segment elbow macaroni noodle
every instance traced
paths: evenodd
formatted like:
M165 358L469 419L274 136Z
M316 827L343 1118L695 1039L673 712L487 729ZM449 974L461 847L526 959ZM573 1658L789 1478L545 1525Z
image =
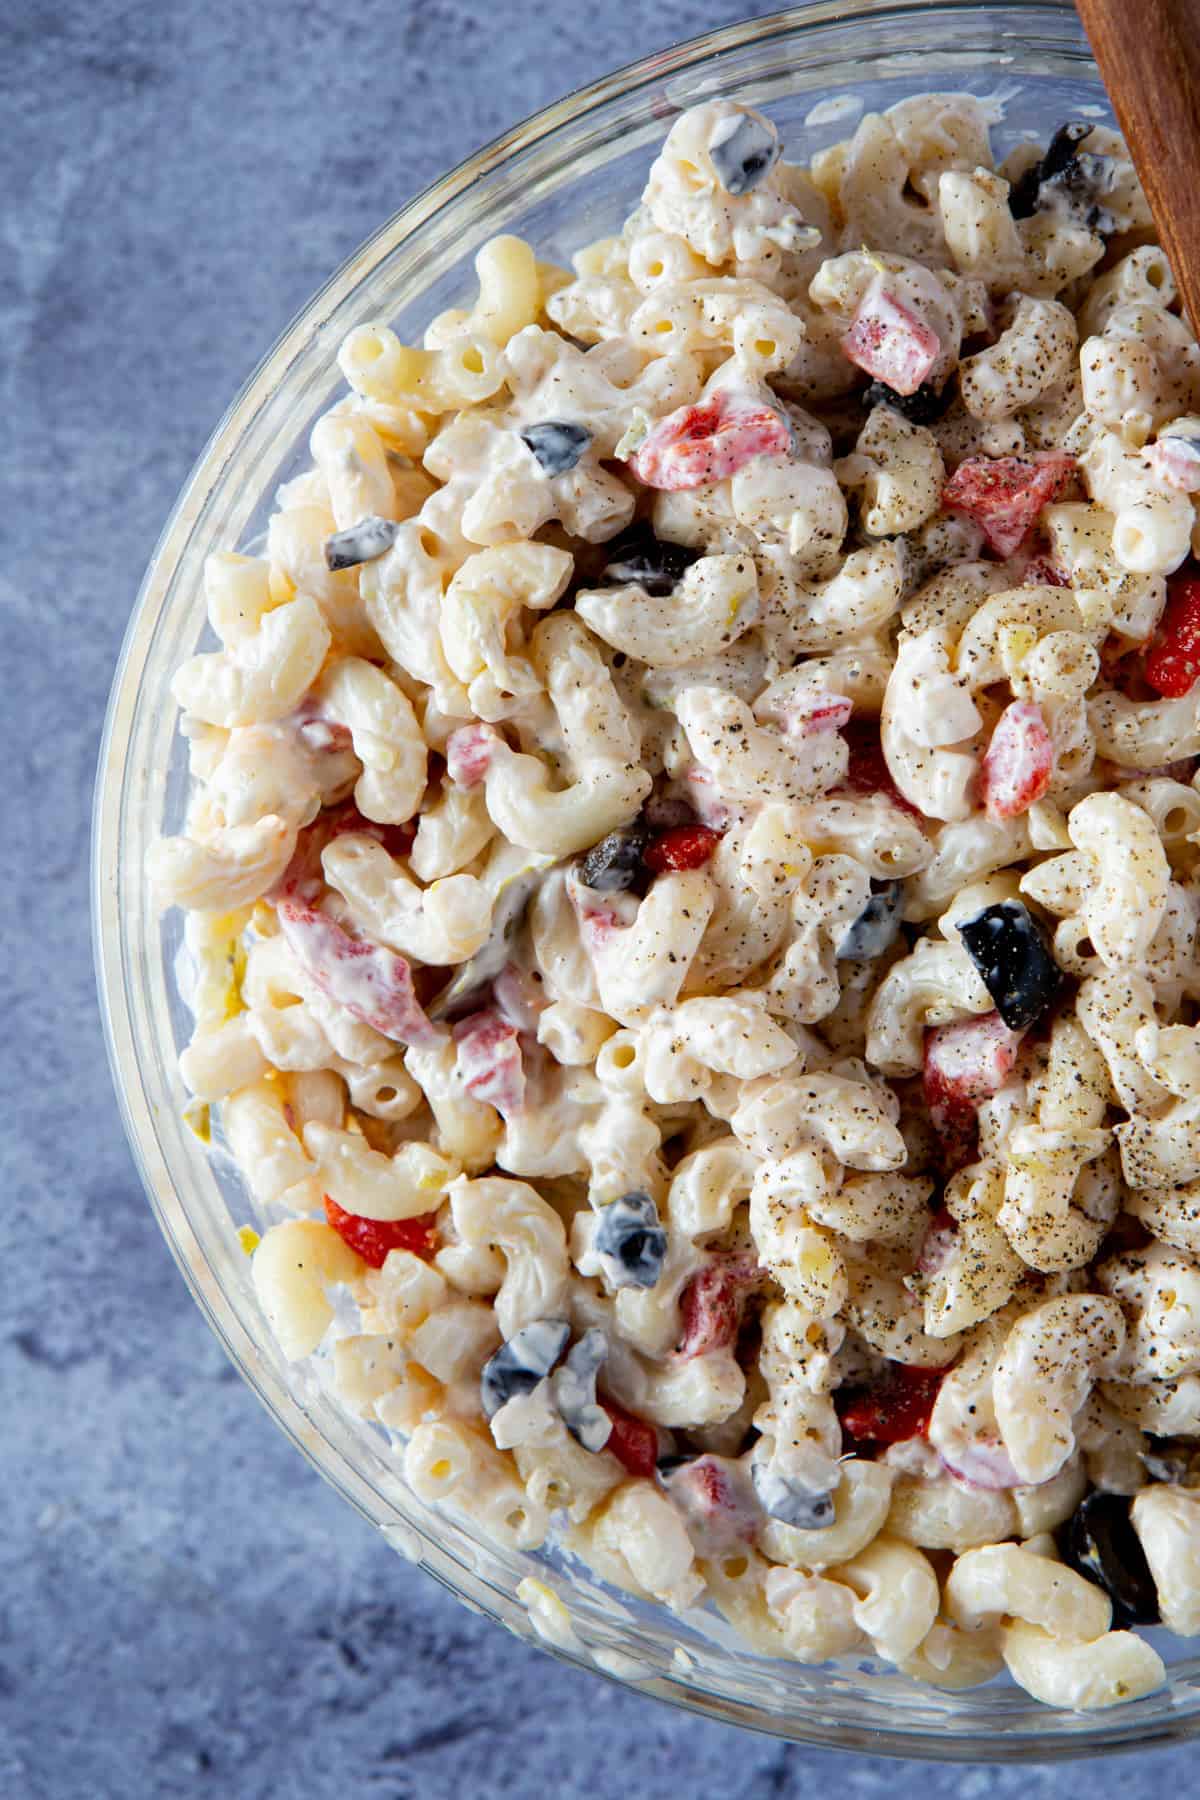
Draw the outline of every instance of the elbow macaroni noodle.
M283 1356L314 1361L353 1416L398 1438L410 1488L517 1551L559 1541L611 1582L680 1611L711 1601L759 1653L811 1662L870 1653L948 1690L1008 1674L1047 1705L1102 1708L1152 1691L1164 1674L1155 1651L1113 1622L1120 1544L1139 1546L1164 1624L1200 1634L1200 580L1187 560L1200 545L1200 360L1120 137L1081 124L996 166L983 107L950 93L903 101L800 169L760 114L714 99L676 119L626 227L558 268L509 235L478 251L478 294L405 345L384 321L361 321L338 352L349 390L312 428L312 468L282 489L261 556L213 553L203 596L216 642L173 679L194 780L185 832L156 846L149 871L163 902L183 906L194 1035L180 1062L189 1122L239 1165L258 1227L251 1282ZM1079 1554L1095 1506L1121 1512L1121 1530Z

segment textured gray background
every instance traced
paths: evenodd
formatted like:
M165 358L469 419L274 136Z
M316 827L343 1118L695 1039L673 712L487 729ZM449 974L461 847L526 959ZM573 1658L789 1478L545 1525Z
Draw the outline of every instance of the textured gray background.
M84 881L92 773L108 680L141 571L175 492L232 392L310 291L393 209L450 164L525 114L621 62L744 12L737 0L661 0L653 7L599 0L271 4L271 0L65 0L57 7L0 0L0 219L0 437L1 803L10 879L0 921L0 1388L5 1474L0 1531L0 1794L11 1800L218 1795L270 1800L440 1800L440 1796L793 1796L828 1785L866 1800L888 1791L976 1800L1046 1796L1082 1771L924 1769L806 1752L688 1718L564 1668L473 1616L388 1551L291 1450L236 1378L186 1295L144 1203L118 1126L94 1004ZM1178 1750L1105 1765L1085 1777L1096 1797L1186 1785L1190 1754Z

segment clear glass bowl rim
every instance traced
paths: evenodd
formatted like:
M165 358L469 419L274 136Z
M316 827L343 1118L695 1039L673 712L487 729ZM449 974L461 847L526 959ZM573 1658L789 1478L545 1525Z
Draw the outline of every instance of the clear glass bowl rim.
M382 256L413 240L421 227L504 163L606 104L738 49L771 40L798 39L820 26L959 17L991 9L1032 22L1073 23L1074 49L1060 36L1054 46L1085 71L1091 62L1070 0L1023 0L989 9L986 0L810 0L807 4L705 33L628 65L540 111L482 148L397 211L341 266L287 326L229 406L189 474L157 543L138 594L114 675L97 768L92 844L92 931L104 1034L123 1124L147 1197L189 1289L236 1368L292 1442L344 1497L385 1533L401 1531L395 1512L381 1511L380 1497L340 1451L314 1429L304 1407L262 1362L190 1225L154 1121L171 1095L153 1089L134 1004L148 959L159 953L156 918L122 904L141 882L141 869L131 867L123 825L137 778L145 785L149 771L130 766L145 660L185 550L202 524L207 501L227 475L249 428L294 363L328 353L319 343L321 323L355 291ZM982 1717L977 1738L900 1725L858 1730L818 1714L782 1715L712 1691L621 1675L598 1667L592 1656L537 1639L545 1649L580 1668L702 1714L813 1745L940 1761L1053 1760L1148 1748L1200 1734L1200 1710L1162 1712L1136 1721L1120 1708L1059 1736L1050 1711L1043 1728L989 1729ZM469 1598L460 1567L414 1526L429 1571L467 1604L479 1608L478 1586ZM531 1634L519 1610L486 1603L483 1609L527 1639ZM204 1160L198 1143L188 1151L193 1163Z

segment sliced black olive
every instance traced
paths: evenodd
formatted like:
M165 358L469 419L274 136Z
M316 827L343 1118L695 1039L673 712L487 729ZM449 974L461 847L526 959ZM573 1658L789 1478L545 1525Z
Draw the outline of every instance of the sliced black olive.
M1101 204L1101 197L1111 191L1115 166L1113 159L1085 152L1077 158L1072 168L1043 182L1043 187L1064 192L1072 202L1072 210L1091 231L1106 238L1115 231L1117 222L1112 212Z
M638 584L651 596L660 597L671 593L688 568L704 554L702 550L658 539L649 525L642 523L633 526L611 541L607 547L608 559L603 571L603 580L606 585Z
M530 1392L548 1375L565 1349L570 1337L570 1326L566 1320L548 1318L535 1321L517 1331L485 1364L481 1373L481 1403L485 1416L490 1419L511 1399Z
M608 1340L600 1328L592 1328L583 1334L570 1349L564 1362L551 1379L556 1404L568 1431L587 1450L595 1454L603 1449L611 1432L611 1419L596 1400L596 1377L607 1356Z
M1012 187L1009 197L1010 212L1018 219L1032 216L1047 200L1047 192L1065 194L1088 228L1103 234L1111 233L1116 224L1111 214L1099 204L1100 198L1111 190L1114 167L1113 158L1079 151L1079 147L1091 134L1095 127L1083 122L1067 122L1056 131L1042 159L1028 169Z
M1093 1489L1083 1500L1064 1531L1061 1547L1065 1562L1107 1592L1113 1604L1113 1628L1158 1624L1160 1617L1157 1591L1144 1552L1130 1518L1130 1498Z
M740 196L758 186L778 160L782 149L779 139L763 121L748 113L735 118L722 120L708 146L714 170L720 183L730 195Z
M580 878L585 885L599 892L621 891L632 887L642 871L642 854L650 840L651 832L635 826L611 832L585 854L580 871Z
M634 1190L600 1209L593 1242L594 1251L609 1262L606 1271L615 1287L637 1286L648 1289L655 1286L660 1277L667 1250L667 1235L660 1223L656 1205L650 1194Z
M832 1492L811 1492L773 1470L768 1462L753 1458L750 1463L751 1478L758 1501L767 1515L783 1523L803 1530L823 1530L835 1524L835 1508Z
M837 947L836 954L837 959L868 961L876 958L889 948L899 932L905 891L903 881L893 880L878 884L863 910L851 924Z
M1012 187L1009 196L1010 211L1015 218L1031 217L1038 207L1042 182L1062 175L1075 163L1077 147L1091 134L1093 127L1085 122L1066 122L1055 132L1043 157L1029 167Z
M1024 905L1012 900L991 905L958 927L966 948L1003 1020L1012 1030L1023 1030L1041 1016L1054 999L1063 977L1051 954L1045 936Z
M520 432L520 437L537 459L543 470L548 476L556 476L570 471L578 462L592 440L592 434L586 427L571 421L552 420L535 424Z
M1076 153L1079 147L1092 133L1094 126L1084 121L1065 122L1055 131L1042 160L1041 175L1043 182L1070 170L1077 160Z
M924 383L908 396L900 394L879 380L871 382L862 392L861 403L867 411L880 404L888 405L913 424L926 425L939 420L945 413L952 397L952 383L947 383L939 390L930 383Z
M1010 212L1015 219L1023 219L1033 216L1037 209L1041 177L1041 160L1028 167L1011 187L1008 199Z
M351 526L330 536L324 543L325 566L331 571L346 569L378 558L391 548L399 528L398 523L376 515L368 515Z

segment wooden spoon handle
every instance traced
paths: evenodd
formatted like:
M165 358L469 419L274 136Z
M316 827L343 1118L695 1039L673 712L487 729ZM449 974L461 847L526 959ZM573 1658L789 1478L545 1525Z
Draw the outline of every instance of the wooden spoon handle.
M1154 217L1161 244L1171 264L1193 332L1200 339L1200 0L1076 0L1076 5Z

